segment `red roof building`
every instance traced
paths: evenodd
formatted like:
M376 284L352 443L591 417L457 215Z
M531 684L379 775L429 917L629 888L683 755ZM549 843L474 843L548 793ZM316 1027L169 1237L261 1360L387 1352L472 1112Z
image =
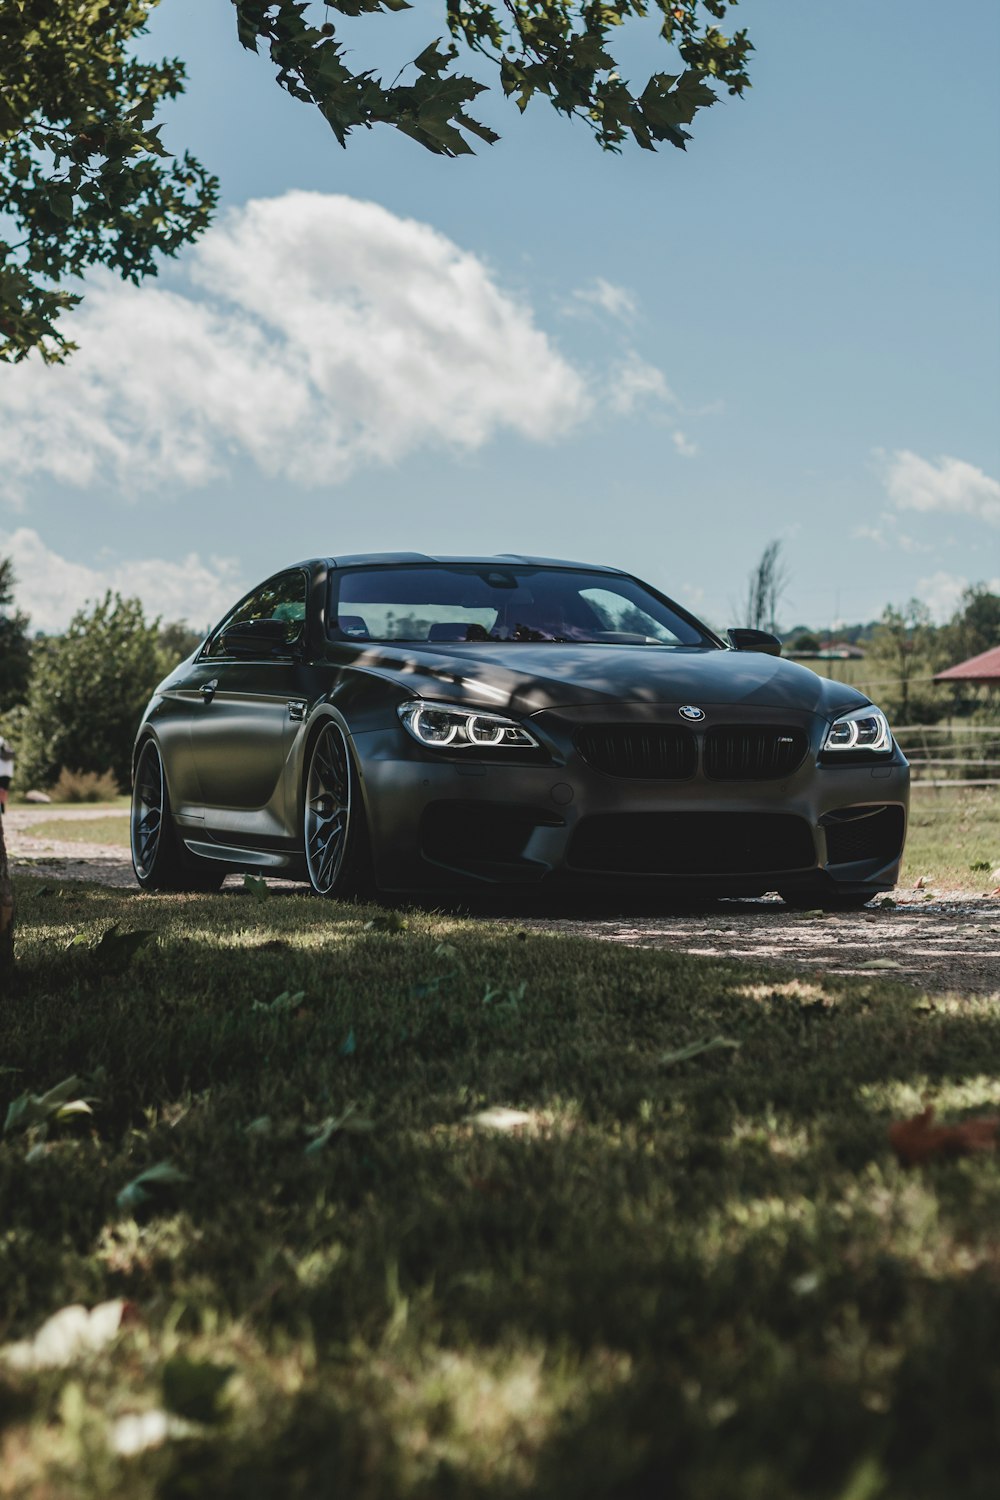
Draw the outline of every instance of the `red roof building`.
M1000 687L1000 646L996 646L967 660L936 674L934 678L935 682L964 682L976 685Z

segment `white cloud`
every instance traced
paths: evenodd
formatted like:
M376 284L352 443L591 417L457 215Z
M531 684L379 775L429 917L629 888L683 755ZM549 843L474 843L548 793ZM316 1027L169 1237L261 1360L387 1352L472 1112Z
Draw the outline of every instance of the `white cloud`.
M696 444L689 440L683 431L676 429L672 434L672 440L677 453L684 457L692 457L696 456L699 450Z
M72 328L80 350L65 367L46 368L34 360L0 371L0 469L9 502L18 503L18 483L43 472L64 483L87 487L113 482L129 493L173 484L201 485L227 470L233 455L247 455L264 471L306 484L338 483L363 463L393 463L426 444L474 450L505 429L534 440L549 440L579 423L592 408L584 380L534 324L530 309L497 287L483 262L425 224L398 217L378 205L341 196L291 191L279 198L253 201L221 219L185 260L196 293L122 284L106 273L96 276Z
M898 509L969 515L995 525L1000 525L1000 483L975 466L962 460L945 456L932 463L909 450L898 450L886 460L884 482L889 496Z
M630 322L636 317L638 310L634 295L626 288L599 277L582 287L575 289L563 310L571 315L596 309L619 321Z
M677 404L674 394L668 385L662 370L642 359L633 352L626 359L616 366L612 373L612 387L610 397L611 408L617 415L630 415L640 403L647 401L673 406Z
M74 612L86 603L101 599L108 589L142 600L147 616L161 616L166 622L185 618L195 630L213 624L248 586L235 559L214 557L205 562L194 552L178 563L153 558L109 563L105 568L89 567L63 557L46 546L36 531L23 526L8 534L0 533L0 555L12 558L17 579L16 596L17 605L29 614L31 629L52 633L64 630Z
M939 570L931 576L919 580L915 596L926 604L934 620L940 623L950 618L960 605L962 593L970 586L969 578ZM990 592L1000 593L1000 577L985 581L985 586Z
M908 554L930 552L936 550L930 543L922 542L901 530L898 518L891 512L886 512L878 518L881 524L877 526L859 525L853 529L852 536L857 539L869 541L885 550L895 550Z

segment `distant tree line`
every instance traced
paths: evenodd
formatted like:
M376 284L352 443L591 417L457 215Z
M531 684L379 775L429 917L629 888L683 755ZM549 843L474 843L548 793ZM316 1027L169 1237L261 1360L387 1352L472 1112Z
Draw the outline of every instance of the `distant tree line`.
M0 730L16 750L15 790L52 789L62 772L111 774L121 791L130 788L131 750L137 724L155 686L173 665L190 653L203 637L184 622L161 623L159 619L147 620L140 600L108 592L102 600L77 611L63 635L30 637L28 615L13 608L14 570L10 559L0 559Z

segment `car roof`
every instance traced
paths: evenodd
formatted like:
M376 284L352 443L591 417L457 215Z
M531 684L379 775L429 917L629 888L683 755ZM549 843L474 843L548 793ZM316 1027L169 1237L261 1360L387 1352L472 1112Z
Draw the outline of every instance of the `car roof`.
M534 566L546 566L618 574L622 574L624 570L608 565L588 563L516 554L457 556L432 555L409 552L389 553L353 554L324 559L328 565L335 568L375 565L383 566L425 564L492 565L510 563Z

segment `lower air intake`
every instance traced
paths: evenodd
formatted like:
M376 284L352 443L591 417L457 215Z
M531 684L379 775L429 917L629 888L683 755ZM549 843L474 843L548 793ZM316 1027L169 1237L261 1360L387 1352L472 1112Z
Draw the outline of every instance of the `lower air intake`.
M824 818L827 847L827 862L832 865L867 860L876 860L884 864L898 858L902 850L905 828L904 810L900 805L861 806L840 809Z
M572 837L567 861L572 867L587 871L644 875L721 875L789 872L812 868L816 861L812 830L806 821L791 814L672 812L599 815L581 820Z

